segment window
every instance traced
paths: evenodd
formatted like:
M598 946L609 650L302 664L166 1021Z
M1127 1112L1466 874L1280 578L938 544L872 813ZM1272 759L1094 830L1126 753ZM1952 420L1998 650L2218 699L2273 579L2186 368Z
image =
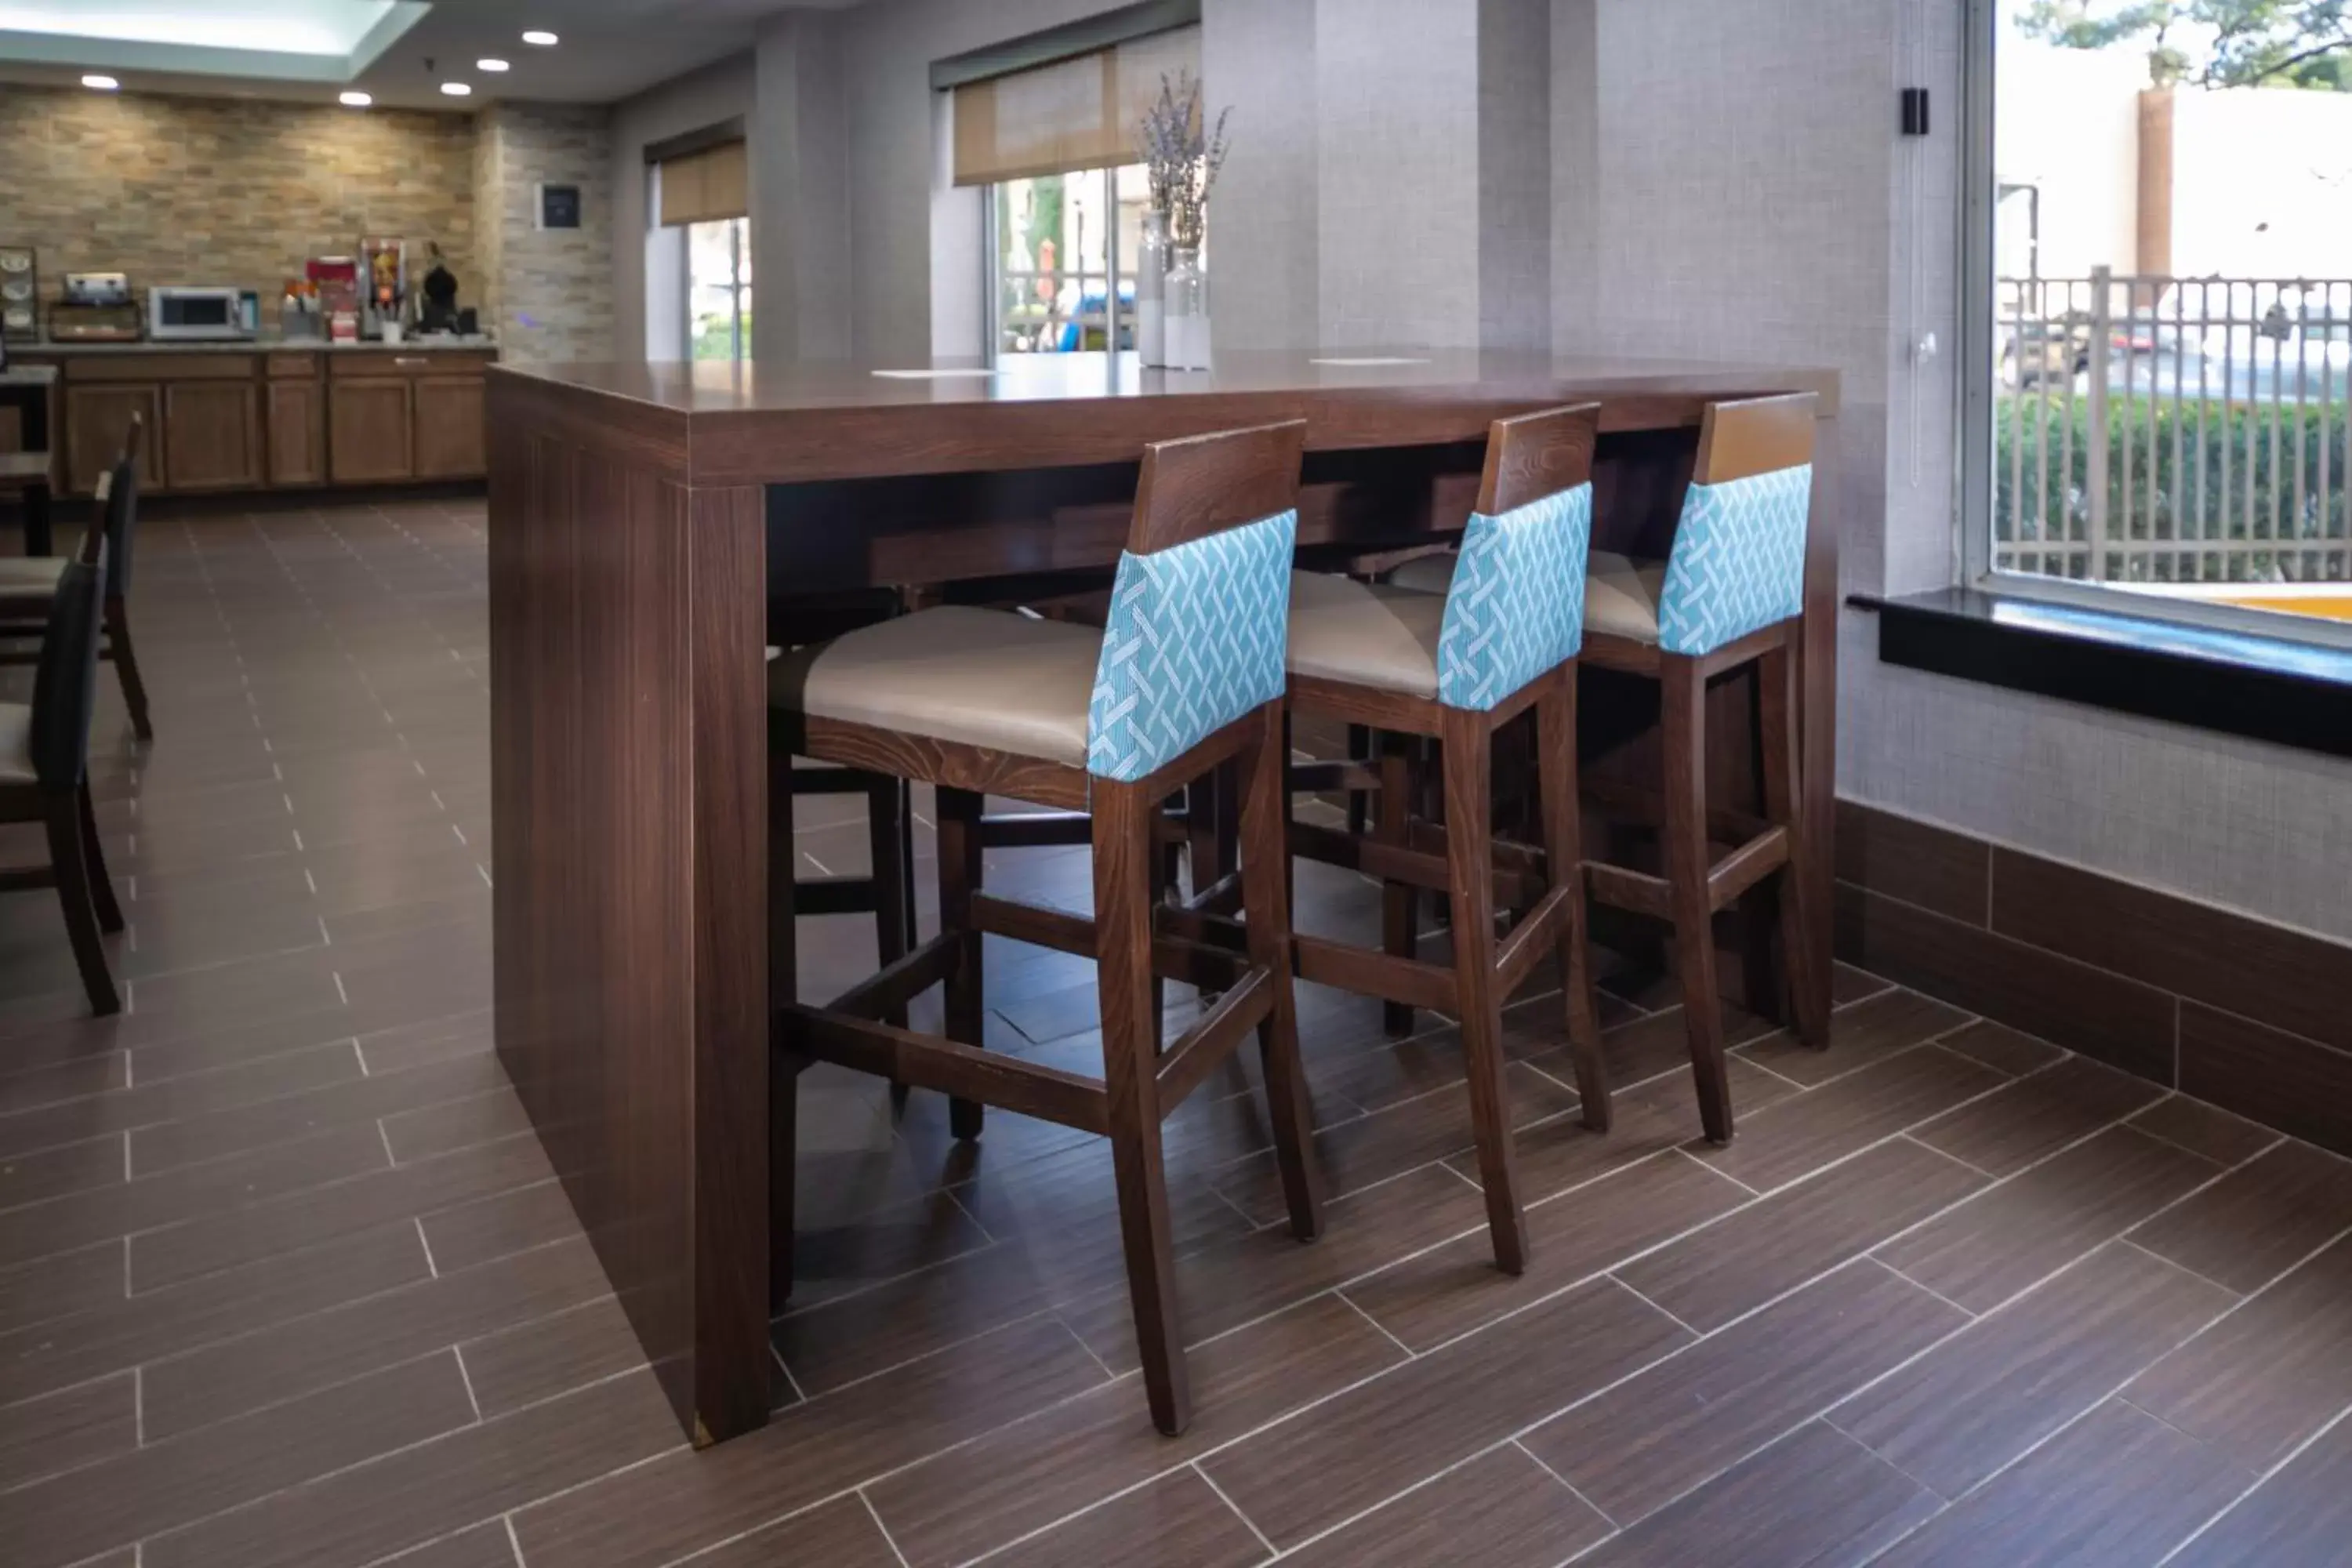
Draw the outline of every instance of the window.
M696 360L744 360L751 357L751 260L747 218L738 217L688 224L688 357Z
M1008 180L990 185L992 340L996 353L1056 353L1133 348L1135 268L1149 188L1141 164Z
M2022 0L1971 0L1962 552L1975 580L2003 590L2104 600L2109 606L2267 629L2352 636L2352 44L2298 34L2292 19L2257 40L2219 33L2188 0L2048 8Z

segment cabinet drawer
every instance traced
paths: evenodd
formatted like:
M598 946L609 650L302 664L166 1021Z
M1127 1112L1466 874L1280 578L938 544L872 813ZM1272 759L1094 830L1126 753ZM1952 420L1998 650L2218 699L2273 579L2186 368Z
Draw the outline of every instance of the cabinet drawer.
M329 356L329 373L331 379L373 379L398 376L478 374L496 359L494 353L451 351L404 351L388 348L379 351L346 351Z
M270 379L316 379L321 372L320 355L315 353L283 353L268 355L265 362L267 376Z
M77 356L65 361L65 379L70 383L155 383L193 380L251 380L258 365L258 357L249 353L172 353Z

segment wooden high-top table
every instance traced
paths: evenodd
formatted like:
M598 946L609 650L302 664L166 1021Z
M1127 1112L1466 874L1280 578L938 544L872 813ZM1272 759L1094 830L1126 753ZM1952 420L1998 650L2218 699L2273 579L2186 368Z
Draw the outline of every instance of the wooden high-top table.
M1593 398L1604 404L1594 545L1664 557L1690 468L1702 404L1721 396L1812 389L1833 416L1837 378L1827 371L1677 362L1404 352L1391 356L1233 353L1209 374L1140 372L1130 354L1010 359L995 375L959 363L900 367L576 364L494 368L488 385L497 1047L688 1435L714 1442L765 1423L770 1404L765 744L768 593L1003 579L1116 562L1142 446L1166 437L1303 416L1309 426L1299 534L1302 551L1376 549L1460 530L1475 488L1487 424L1497 416ZM1806 595L1804 784L1816 977L1829 981L1835 637L1834 423L1822 429Z

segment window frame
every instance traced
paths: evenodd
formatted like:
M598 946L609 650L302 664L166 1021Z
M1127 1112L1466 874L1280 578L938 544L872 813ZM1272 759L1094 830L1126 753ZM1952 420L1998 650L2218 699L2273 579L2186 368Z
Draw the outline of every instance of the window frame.
M1961 354L1958 464L1958 551L1963 586L2001 597L2050 602L2125 617L2179 623L2337 649L2352 648L2352 623L2137 592L2126 586L1997 570L1993 563L1994 391L1998 378L1994 307L1996 289L1996 123L2000 8L1997 0L1966 0L1963 25L1958 328Z
M982 197L983 220L982 269L983 296L984 363L995 369L1008 357L1018 360L1056 357L1039 353L1009 353L1003 346L1004 275L1001 269L1003 237L1000 192L1006 182L992 182L978 186ZM1135 351L1119 349L1121 319L1132 313L1123 311L1118 286L1125 277L1118 216L1118 172L1134 164L1111 164L1091 169L1066 171L1057 176L1066 181L1074 175L1091 175L1102 179L1108 223L1105 244L1106 305L1106 353L1113 356ZM1080 269L1056 268L1079 281L1082 300L1084 280L1096 274ZM1084 316L1078 318L1082 342Z

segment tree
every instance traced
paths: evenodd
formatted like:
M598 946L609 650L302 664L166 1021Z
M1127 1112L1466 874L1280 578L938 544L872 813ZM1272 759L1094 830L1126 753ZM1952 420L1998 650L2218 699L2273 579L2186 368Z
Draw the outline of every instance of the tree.
M2019 20L2024 34L2074 48L2095 49L2146 41L2151 81L2159 87L2183 82L2207 88L2286 86L2324 90L2352 90L2352 0L2027 0Z

